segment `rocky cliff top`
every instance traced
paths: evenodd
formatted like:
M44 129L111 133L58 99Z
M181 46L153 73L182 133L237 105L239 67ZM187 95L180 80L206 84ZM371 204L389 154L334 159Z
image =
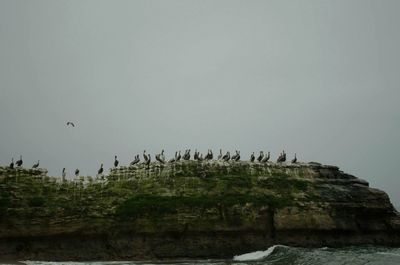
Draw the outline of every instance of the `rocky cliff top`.
M306 246L319 245L340 245L372 243L398 246L400 242L400 219L385 192L369 187L368 182L340 171L338 167L311 163L262 163L207 161L183 161L171 164L152 163L148 166L142 164L132 167L121 167L110 170L109 174L63 181L59 178L47 176L46 169L29 169L0 167L0 238L14 238L18 243L18 238L59 237L71 238L77 235L92 237L122 238L128 235L145 235L153 240L161 235L172 235L191 238L195 235L205 237L211 234L222 236L231 233L253 237L245 250L253 250L263 244L281 243ZM157 255L165 257L176 251L185 256L202 256L196 247L196 243L185 243L185 247L193 244L193 250L183 250L174 242L178 249L172 250L160 249ZM135 257L150 256L155 253L135 252L123 257ZM211 238L207 246L215 248L214 244ZM230 248L240 247L238 242Z

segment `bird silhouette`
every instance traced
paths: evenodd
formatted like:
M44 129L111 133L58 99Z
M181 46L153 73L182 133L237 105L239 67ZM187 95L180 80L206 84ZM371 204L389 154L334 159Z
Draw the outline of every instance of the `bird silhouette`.
M115 168L118 167L119 161L117 159L117 155L115 155L114 166Z
M34 168L38 168L39 166L39 161L40 163L39 159L38 162L31 167Z
M255 158L254 151L251 155L250 160L252 162L254 162Z
M22 156L23 155L20 155L20 159L18 161L17 160L15 164L19 167L21 167L23 163Z
M103 173L104 169L103 168L103 164L101 164L101 166L98 171L98 175L101 175Z
M65 124L68 126L76 127L74 126L76 125L72 122L69 121Z
M269 161L270 157L270 151L267 152L269 153L265 156L264 157L261 162L265 163Z
M297 163L297 161L296 152L295 155L291 162L293 163Z

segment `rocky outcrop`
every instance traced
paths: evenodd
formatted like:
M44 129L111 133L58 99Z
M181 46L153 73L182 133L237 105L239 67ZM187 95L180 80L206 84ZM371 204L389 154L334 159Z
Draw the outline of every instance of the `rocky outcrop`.
M185 161L166 165L153 163L148 167L142 165L112 169L108 175L65 181L47 175L47 171L43 169L10 169L0 166L0 258L7 259L58 260L101 260L189 258L220 258L231 257L235 254L263 249L275 244L311 247L374 244L393 246L400 246L400 217L392 205L386 193L370 187L366 181L340 171L337 167L311 163L289 164L209 161L205 162Z

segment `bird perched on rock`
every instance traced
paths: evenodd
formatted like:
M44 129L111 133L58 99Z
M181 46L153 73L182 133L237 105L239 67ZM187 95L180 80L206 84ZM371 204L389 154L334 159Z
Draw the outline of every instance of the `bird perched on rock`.
M177 156L175 157L175 161L179 161L181 158L181 151L179 151Z
M103 165L102 163L98 171L98 175L101 175L103 173L104 169L103 170Z
M167 162L171 163L174 163L176 160L177 155L177 151L176 150L174 158L171 159Z
M198 160L199 156L199 152L198 154L197 150L196 148L194 154L193 158L194 160Z
M20 159L16 161L16 163L15 164L19 167L21 167L23 163L22 156L23 155L20 155Z
M286 154L284 150L283 149L282 156L282 162L285 162L286 160Z
M148 155L148 159L145 161L145 165L148 166L149 166L151 161L151 157L149 153Z
M165 163L165 160L161 157L163 156L161 152L160 154L157 154L155 155L155 159L159 162L163 164Z
M211 149L208 149L207 153L204 158L206 160L212 160L213 158L213 154Z
M258 162L261 162L264 156L263 151L260 151L260 154L257 159Z
M65 181L66 174L66 170L67 169L63 168L62 173L62 180Z
M182 158L185 160L190 160L190 149L189 149L185 151L185 153Z
M10 162L9 167L10 169L14 169L14 160L12 157L11 164Z
M283 151L280 155L277 160L277 162L285 162L286 160L286 154L284 150Z
M236 150L235 158L232 160L236 161L236 162L240 160L240 151L238 151Z
M213 153L211 149L209 151L209 156L208 160L212 160L213 158Z
M65 124L68 126L75 127L75 124L72 122L69 121Z
M164 150L163 148L160 155L160 159L165 162L165 159Z
M222 154L222 150L221 148L218 156L217 159L220 160L221 160L223 156Z
M148 159L148 155L146 154L146 150L144 150L143 153L143 157L146 162Z
M132 166L140 162L140 160L139 155L136 155L134 159L130 164Z
M269 161L270 157L270 153L269 150L266 156L265 155L261 162L265 163Z
M231 156L231 160L235 160L237 155L237 150L235 150L235 154Z
M230 153L228 150L227 152L222 158L225 162L226 160L226 162L230 160Z
M80 173L79 169L76 169L75 172L75 176L78 177L79 175L79 171Z
M277 159L278 164L280 162L282 162L282 154L281 152Z
M295 164L296 162L297 164L297 161L296 152L295 155L291 162Z
M39 167L39 161L40 163L39 159L38 162L31 167L35 169Z
M250 157L250 162L254 162L255 161L255 157L254 152L253 152Z
M115 155L114 166L115 168L118 167L119 161L117 159L117 155Z

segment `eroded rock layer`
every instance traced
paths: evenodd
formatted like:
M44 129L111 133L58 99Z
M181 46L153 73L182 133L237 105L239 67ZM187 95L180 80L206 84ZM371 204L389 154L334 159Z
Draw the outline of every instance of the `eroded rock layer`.
M400 246L400 217L393 207L386 193L369 187L367 182L343 172L336 167L310 163L289 164L209 161L205 162L185 161L166 165L153 163L148 167L144 165L112 169L108 175L64 181L54 177L49 177L45 169L10 169L0 166L0 258L8 259L55 260L103 260L189 258L228 258L240 253L263 249L275 244L312 247L376 244L394 246Z

